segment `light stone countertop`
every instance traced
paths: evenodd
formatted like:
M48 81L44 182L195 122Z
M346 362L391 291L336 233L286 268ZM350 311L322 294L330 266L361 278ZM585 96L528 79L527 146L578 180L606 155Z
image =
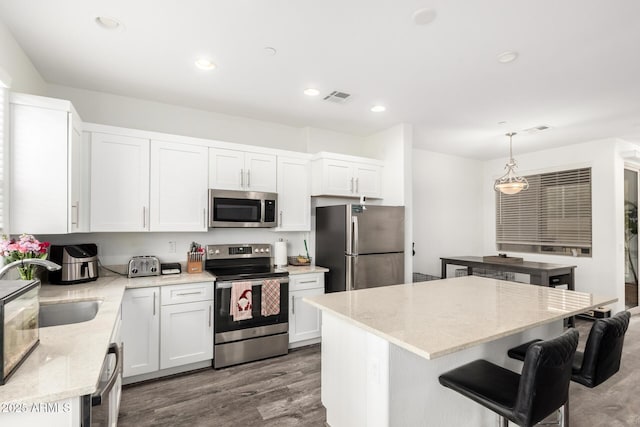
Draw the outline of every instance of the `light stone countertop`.
M87 322L43 328L39 328L40 343L11 377L6 384L0 387L0 403L25 403L48 402L95 393L97 384L124 292L124 286L111 278L102 278L96 281L83 284L62 286L50 285L42 285L40 296L40 304L89 300L101 300L100 306L95 318Z
M586 293L471 276L334 293L304 298L309 303L426 359L432 359L555 321L601 306L616 302L617 298L600 297Z
M330 270L324 267L312 265L306 266L296 266L288 265L282 269L288 271L290 275L294 275L314 273L322 273L327 272ZM276 269L277 272L281 269Z
M101 300L100 307L95 318L86 322L44 328L40 328L40 343L11 377L6 384L0 387L0 403L26 403L49 402L95 393L98 380L125 289L184 284L199 282L213 282L216 277L206 271L202 273L129 278L115 275L102 276L96 281L74 285L42 285L40 292L40 304L47 304L92 300ZM315 266L297 267L288 265L286 269L292 275L330 271L326 268ZM107 273L102 269L100 274Z

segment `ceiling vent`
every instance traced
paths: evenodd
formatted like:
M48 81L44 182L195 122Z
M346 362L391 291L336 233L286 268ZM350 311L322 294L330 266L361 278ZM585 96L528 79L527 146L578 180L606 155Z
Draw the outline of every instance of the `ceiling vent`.
M540 126L536 126L531 128L525 129L521 132L526 133L535 133L546 130L550 128L549 126L541 125Z
M333 91L328 95L323 98L323 100L332 102L340 104L344 104L351 96L350 94L343 92L337 91Z

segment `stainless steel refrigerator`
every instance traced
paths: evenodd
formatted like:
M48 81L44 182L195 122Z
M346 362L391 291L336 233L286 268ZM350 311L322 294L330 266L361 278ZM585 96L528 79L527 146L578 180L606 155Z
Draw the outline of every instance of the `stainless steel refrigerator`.
M326 293L367 288L404 283L404 206L387 206L348 204L346 205L316 207L316 246L315 250L316 264L330 269L326 276L325 289Z

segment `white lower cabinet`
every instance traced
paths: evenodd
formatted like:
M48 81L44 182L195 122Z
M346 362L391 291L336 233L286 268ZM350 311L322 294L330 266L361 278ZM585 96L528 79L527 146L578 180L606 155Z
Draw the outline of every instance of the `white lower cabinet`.
M314 307L303 301L303 298L324 294L324 273L308 273L310 274L290 275L289 292L289 348L309 344L320 341L321 333L321 311Z
M164 369L207 360L213 358L213 283L200 284L168 286L162 288L161 329L160 352L160 369ZM200 301L176 303L171 304L176 297L166 299L164 295L171 295L172 291L177 298L188 299L201 299Z
M124 294L122 305L122 339L124 347L123 368L123 377L129 377L159 370L159 338L160 317L159 302L159 287L150 287L149 288L127 289Z
M213 282L198 282L184 284L134 289L126 289L122 305L122 337L124 345L124 378L155 373L160 376L173 372L160 372L164 370L213 359ZM141 379L152 378L148 376Z

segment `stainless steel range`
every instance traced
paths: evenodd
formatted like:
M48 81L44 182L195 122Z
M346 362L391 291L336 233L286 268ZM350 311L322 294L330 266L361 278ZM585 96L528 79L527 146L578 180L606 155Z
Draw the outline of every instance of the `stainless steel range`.
M271 244L240 244L236 245L206 245L207 260L204 268L215 276L214 355L214 369L280 355L288 353L288 272L274 271ZM268 307L266 313L263 304L263 293Z

